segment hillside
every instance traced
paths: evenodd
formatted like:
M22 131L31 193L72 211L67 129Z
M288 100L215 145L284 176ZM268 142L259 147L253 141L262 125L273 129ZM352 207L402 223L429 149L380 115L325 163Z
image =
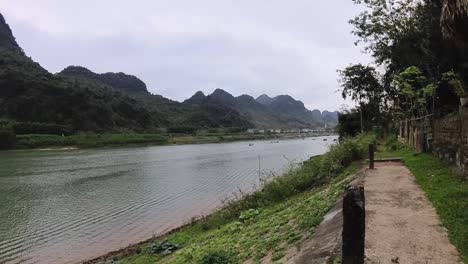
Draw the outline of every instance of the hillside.
M114 89L122 91L131 93L135 92L148 93L146 85L143 81L136 77L132 75L128 75L122 72L116 73L112 73L110 72L102 74L98 74L93 72L86 68L79 66L69 66L57 74L59 76L79 78L95 81L103 85L106 85Z
M263 95L256 99L248 95L243 95L236 97L221 89L217 89L209 95L198 92L184 102L177 102L149 92L145 83L137 77L120 72L96 73L82 66L69 66L57 74L52 74L26 55L16 41L11 29L0 13L0 118L25 123L39 123L64 127L70 133L85 131L105 132L118 131L152 132L160 128L177 127L216 128L234 128L243 130L249 128L304 128L334 126L337 122L337 113L330 112L311 111L305 108L304 104L287 95L281 95L273 98ZM50 133L63 134L62 130Z
M307 109L301 101L296 100L288 95L282 95L271 98L267 95L261 95L256 99L249 95L243 95L236 97L221 89L216 89L213 93L207 96L200 91L196 93L190 98L184 101L184 103L193 106L222 105L230 108L238 112L253 124L256 128L301 128L322 127L326 124L329 126L336 126L338 118L338 113L325 111L322 113L318 110L311 111Z

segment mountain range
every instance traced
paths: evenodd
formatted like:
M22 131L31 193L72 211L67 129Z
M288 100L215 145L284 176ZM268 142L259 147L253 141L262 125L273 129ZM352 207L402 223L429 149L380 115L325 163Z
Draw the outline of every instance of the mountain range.
M256 98L248 95L234 96L220 88L206 96L201 90L183 102L177 102L149 92L145 83L137 77L123 73L95 73L83 66L70 66L58 73L52 74L28 57L16 41L12 31L0 13L0 118L20 122L33 122L68 126L73 132L80 131L152 131L162 128L182 126L201 128L221 127L226 128L310 128L337 125L338 113L318 110L309 111L301 101L296 100L288 95L280 95L272 98L264 94Z

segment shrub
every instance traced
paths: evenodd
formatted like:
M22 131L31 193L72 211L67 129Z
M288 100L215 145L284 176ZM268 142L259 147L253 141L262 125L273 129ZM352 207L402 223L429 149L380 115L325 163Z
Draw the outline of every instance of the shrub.
M225 251L212 251L214 252L210 252L203 256L199 262L201 264L229 264L236 263L234 255L232 253Z
M180 247L178 244L176 244L166 240L164 241L155 243L149 247L149 253L154 254L168 255L181 248Z
M17 134L42 134L65 135L69 135L74 132L72 126L53 124L49 123L27 122L15 122L13 126L14 132Z
M244 223L249 221L255 219L256 216L260 214L260 211L257 209L250 209L241 213L239 217L239 221L243 222Z
M11 126L0 126L0 149L9 149L13 147L16 141L16 136Z
M404 147L404 145L399 142L395 136L388 138L385 143L385 146L387 150L395 151Z
M188 126L178 126L176 127L171 127L167 129L168 134L169 133L182 134L195 134L197 130L197 128L196 127Z

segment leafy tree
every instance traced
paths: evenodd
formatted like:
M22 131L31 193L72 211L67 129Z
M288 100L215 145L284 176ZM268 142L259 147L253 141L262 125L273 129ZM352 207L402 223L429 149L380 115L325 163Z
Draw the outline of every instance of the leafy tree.
M394 84L399 95L395 97L394 105L396 109L395 114L398 116L409 118L414 117L418 117L429 114L433 108L436 85L428 81L427 77L425 77L419 68L413 66L406 69L394 78Z
M372 55L376 63L382 71L382 82L388 99L393 110L404 109L409 105L399 106L398 103L408 104L409 97L417 95L406 94L406 100L401 100L403 91L402 86L395 86L396 81L402 81L405 76L399 75L409 68L414 66L420 71L420 75L426 78L426 85L433 83L429 88L436 93L425 98L419 93L419 101L428 100L425 104L427 112L433 112L436 108L440 111L444 109L455 109L459 105L457 97L452 89L434 89L443 83L442 74L452 70L459 76L462 84L468 82L468 52L466 45L462 46L458 43L444 37L446 29L458 29L459 35L468 36L468 26L461 26L463 21L466 0L352 0L357 4L363 5L366 9L350 21L354 28L353 32L359 39L355 42L364 45L364 50ZM417 107L413 100L413 109L424 109ZM453 20L448 19L447 16L454 16ZM425 92L415 86L414 88L421 92Z
M378 104L379 101L384 94L381 84L379 80L379 76L374 67L369 66L365 66L361 64L354 64L356 65L351 65L342 70L338 70L340 77L340 81L342 89L342 96L345 100L348 96L353 100L359 103L363 103Z
M464 86L461 80L459 75L452 70L442 74L442 78L441 79L442 83L445 83L447 87L451 89L458 97L464 97L466 94L464 88Z
M378 118L379 120L379 115L381 108L381 103L385 96L384 90L379 79L380 78L374 67L369 66L365 66L361 64L355 64L338 71L340 76L340 82L342 89L342 95L345 100L348 97L358 103L362 112L364 106L370 110L370 113L374 113L373 117L368 119L369 122L371 118L375 123ZM364 129L364 118L361 112L361 125L363 131Z

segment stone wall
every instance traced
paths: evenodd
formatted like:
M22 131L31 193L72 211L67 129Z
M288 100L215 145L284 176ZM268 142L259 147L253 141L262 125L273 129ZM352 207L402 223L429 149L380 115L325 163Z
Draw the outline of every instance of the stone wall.
M433 136L432 150L433 154L441 159L448 161L448 162L457 164L459 166L461 165L460 156L460 148L462 136L461 130L462 126L462 119L460 114L456 113L453 113L442 117L434 118L433 123L433 127L434 131Z
M433 130L432 149L432 153L439 158L455 165L459 168L464 177L468 178L468 108L460 109L460 113L453 113L440 117L434 118L432 124Z
M468 179L468 108L461 109L459 113L452 113L444 116L440 116L415 120L408 120L400 123L399 138L401 142L412 146L419 151L430 151L439 158L448 162L456 165L464 176Z

